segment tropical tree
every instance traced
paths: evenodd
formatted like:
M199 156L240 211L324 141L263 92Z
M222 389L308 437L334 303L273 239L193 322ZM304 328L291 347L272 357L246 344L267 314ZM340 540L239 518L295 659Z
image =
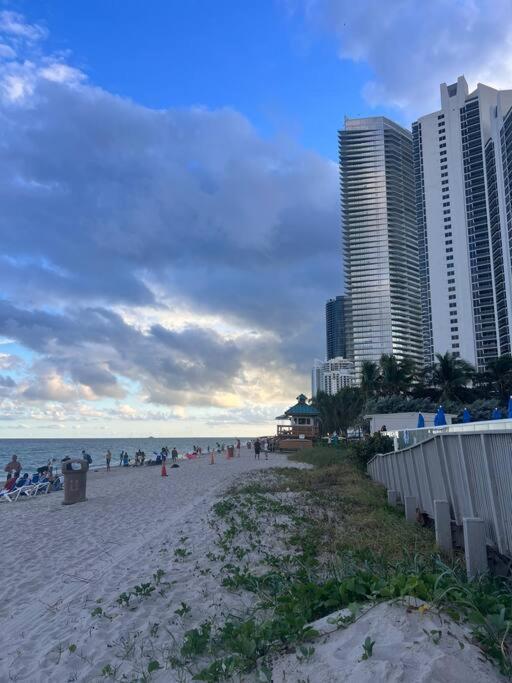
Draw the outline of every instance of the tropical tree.
M311 403L318 409L320 414L321 430L322 436L335 431L336 431L336 415L334 397L324 392L319 391L316 396L312 399Z
M505 354L488 363L485 375L490 385L493 394L497 396L502 405L506 404L512 392L512 356L509 354Z
M475 370L473 366L466 361L455 356L450 352L446 352L445 354L435 353L436 360L432 370L432 384L440 390L440 400L463 400L467 394L467 386L474 376Z
M380 381L380 373L378 365L374 362L368 360L364 360L361 366L361 375L360 388L366 399L376 395L378 390Z
M380 386L381 384L381 391L383 395L390 395L408 393L414 380L415 370L415 365L411 358L406 357L400 360L394 354L382 354L379 362L381 373Z
M334 432L346 434L348 428L354 426L357 422L363 410L364 404L364 397L362 391L357 387L346 387L341 389L338 393L332 396L324 392L319 392L312 402L316 406L320 413L321 429L323 435Z
M363 393L359 387L344 387L334 396L337 425L337 431L341 431L346 436L348 429L356 425L364 407L365 401Z

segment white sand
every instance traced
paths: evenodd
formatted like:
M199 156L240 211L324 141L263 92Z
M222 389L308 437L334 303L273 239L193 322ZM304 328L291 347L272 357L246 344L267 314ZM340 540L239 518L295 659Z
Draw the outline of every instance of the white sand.
M207 460L182 462L179 469L169 469L169 478L161 478L159 468L120 469L89 474L87 503L62 507L62 492L10 504L1 503L0 514L4 539L0 567L0 681L27 681L31 682L106 681L101 669L110 665L118 673L108 680L148 681L147 667L150 660L168 663L178 653L184 632L209 619L223 623L230 614L241 615L255 597L232 594L220 586L222 563L209 554L219 552L213 530L207 523L208 513L218 494L243 473L289 464L285 456L272 455L269 462L255 460L244 450L241 458L228 461L223 457L212 467ZM424 615L397 605L381 604L369 610L352 625L314 640L315 652L304 659L300 652L276 658L272 679L274 683L392 682L396 683L495 682L504 680L468 639L466 630L427 611ZM157 568L167 572L162 580L172 584L144 599L132 598L129 607L118 606L115 598L142 582L152 582ZM192 680L186 670L178 667L157 671L149 678L155 683ZM362 644L368 635L375 643L371 659L362 660ZM324 634L334 628L325 618L316 624ZM190 607L190 614L175 615L183 601ZM107 616L93 616L92 612L101 608ZM185 549L185 557L176 556L175 549ZM240 680L255 681L252 674Z
M280 658L273 668L273 682L307 681L322 683L337 683L341 681L360 683L502 683L506 680L471 641L468 629L457 624L444 615L439 615L427 609L424 613L408 605L423 605L422 601L411 598L403 602L381 603L368 610L354 623L344 629L335 631L326 617L311 625L321 633L332 632L325 637L317 639L314 644L315 650L310 656L290 655ZM371 658L363 659L363 644L368 637L374 642Z
M181 461L178 469L168 468L168 478L161 478L159 467L121 468L90 473L88 479L87 502L70 506L62 506L63 494L59 492L10 504L2 501L0 510L3 537L0 573L0 680L39 681L100 680L97 674L106 663L117 664L109 644L137 629L147 629L149 622L161 623L162 601L150 599L139 609L134 611L111 608L119 594L142 582L151 581L153 573L160 567L167 572L165 580L179 582L172 588L172 607L178 607L181 600L194 604L205 600L204 587L194 576L191 560L174 562L174 548L185 545L193 558L201 557L209 531L204 519L217 494L244 472L288 463L285 456L271 454L269 461L255 461L253 455L243 449L241 457L228 461L223 455L212 467L207 456L195 461ZM91 611L100 604L113 619L91 617ZM72 654L68 649L69 644L78 646ZM178 541L181 536L189 536L185 544ZM165 680L175 680L168 671Z

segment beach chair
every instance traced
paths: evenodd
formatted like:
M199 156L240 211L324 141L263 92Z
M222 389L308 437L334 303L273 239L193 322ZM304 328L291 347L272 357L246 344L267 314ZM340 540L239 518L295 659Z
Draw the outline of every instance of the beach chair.
M9 502L13 502L17 501L20 495L31 495L33 489L32 485L28 485L13 489L9 491L4 490L0 491L0 499L5 500Z
M40 482L36 483L35 488L33 495L37 495L41 493L49 493L50 487L52 482L48 481L42 481L44 482Z
M35 494L38 485L36 484L32 484L31 482L31 484L24 486L21 487L15 490L19 493L16 499L17 501L20 496L32 497L31 496Z

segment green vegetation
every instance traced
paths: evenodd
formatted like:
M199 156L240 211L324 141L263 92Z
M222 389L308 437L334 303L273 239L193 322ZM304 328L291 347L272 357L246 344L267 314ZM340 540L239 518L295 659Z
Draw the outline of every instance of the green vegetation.
M411 596L426 601L420 610L442 609L455 620L468 622L485 655L497 662L503 672L512 676L511 644L512 620L512 591L507 581L486 577L468 584L460 562L449 563L436 552L432 530L405 522L403 514L387 505L384 489L370 481L360 467L369 450L381 447L378 434L362 455L352 448L314 448L292 455L289 459L314 465L310 468L282 468L260 474L232 489L213 506L209 522L216 547L202 556L203 565L209 562L219 593L230 591L230 600L215 615L182 602L161 603L160 624L148 622L149 637L137 632L123 636L117 644L116 657L133 664L134 677L122 678L118 666L104 665L102 675L113 680L150 680L153 671L173 668L175 679L216 682L247 679L250 672L260 681L272 681L272 660L280 653L294 653L300 662L314 656L317 633L312 625L317 620L345 608L346 612L331 622L342 629L358 618L365 605ZM143 583L118 598L119 604L128 606L131 595L151 601L160 599L152 584ZM361 645L361 660L372 658L375 642L368 637ZM426 633L433 642L439 642L443 634L441 629ZM165 571L157 569L152 578L159 583ZM199 577L206 570L198 563L195 569ZM181 630L185 620L191 626Z
M360 387L345 387L332 397L320 391L312 402L320 411L322 431L324 435L334 432L345 435L350 427L366 428L363 415L370 413L410 412L435 412L441 402L447 412L454 413L458 422L462 421L463 408L468 406L473 420L490 419L492 411L496 406L506 409L509 397L512 393L512 355L506 354L489 363L485 372L478 372L467 362L448 352L444 354L436 354L434 364L419 371L409 358L400 359L390 354L383 354L378 364L370 361L362 362Z

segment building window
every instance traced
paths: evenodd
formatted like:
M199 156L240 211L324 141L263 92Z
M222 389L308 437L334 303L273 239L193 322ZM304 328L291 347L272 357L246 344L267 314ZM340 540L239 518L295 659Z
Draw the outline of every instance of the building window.
M453 343L452 346L454 348L458 348L460 347L459 343Z
M456 327L451 327L451 332L458 332L458 326L454 326Z

